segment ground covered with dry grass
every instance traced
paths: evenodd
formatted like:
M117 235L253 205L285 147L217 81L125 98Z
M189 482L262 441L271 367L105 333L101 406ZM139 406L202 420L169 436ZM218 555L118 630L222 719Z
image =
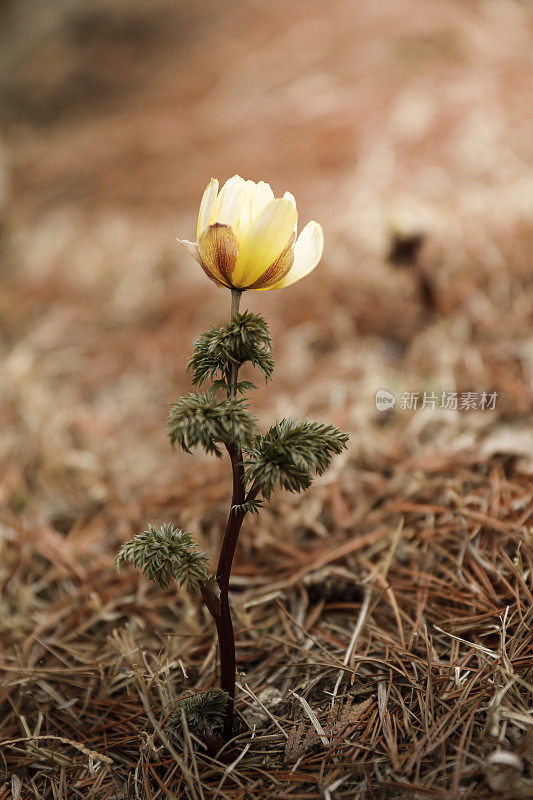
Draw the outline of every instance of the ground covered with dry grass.
M279 798L341 800L380 798L521 798L533 796L532 684L533 310L530 144L527 115L532 15L523 3L415 2L243 3L116 3L60 2L52 15L28 0L1 30L3 76L0 82L7 192L3 194L0 289L1 384L0 437L0 799L119 798ZM192 532L215 560L231 491L227 462L171 452L163 430L169 403L190 386L184 368L194 337L229 314L229 300L174 245L175 235L192 238L198 198L209 177L238 173L295 191L302 221L317 218L326 230L326 257L312 276L285 291L245 295L243 306L265 314L272 326L277 367L271 384L252 395L262 427L283 415L325 419L350 432L350 448L304 497L278 494L260 516L246 519L231 582L239 672L237 736L216 761L190 739L168 749L160 728L181 696L213 685L217 657L214 630L198 599L152 586L134 570L115 571L114 558L120 544L149 523L171 522ZM495 410L402 409L402 392L497 392ZM399 399L392 410L377 412L374 397L383 388Z

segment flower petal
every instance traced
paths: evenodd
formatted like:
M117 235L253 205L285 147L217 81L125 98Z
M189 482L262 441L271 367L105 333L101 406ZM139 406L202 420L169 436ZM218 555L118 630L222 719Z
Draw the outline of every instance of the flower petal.
M204 271L217 281L227 286L231 286L233 273L239 249L237 239L230 225L223 225L217 222L207 228L200 236L198 243L198 249Z
M237 223L234 229L238 240L241 242L251 226L252 220L252 199L256 184L250 180L246 180L246 189L245 200Z
M220 280L215 274L211 273L203 261L200 255L198 244L185 240L177 239L178 242L184 246L188 253L194 257L198 262L206 275L218 285L226 287L227 285Z
M286 247L291 237L297 217L297 211L288 199L274 199L267 205L253 222L249 230L240 245L232 281L235 287L244 288L256 282L278 257Z
M294 251L295 233L293 233L287 245L277 258L253 284L247 286L247 290L252 290L265 289L269 288L286 276L292 266L294 258Z
M293 204L295 209L296 209L296 201L292 193L288 191L286 191L283 196L284 199L288 199ZM294 229L295 238L296 238L297 232L297 221L296 221Z
M197 243L186 240L182 240L178 238L177 241L184 246L188 253L192 256L200 263L201 259L199 252Z
M245 202L248 191L247 182L237 174L226 181L219 193L210 220L211 224L218 223L235 227L238 221Z
M263 181L260 181L255 185L252 197L252 207L251 209L252 223L259 215L274 198L274 194L269 184Z
M217 197L219 185L218 180L212 178L206 188L202 197L199 213L197 229L197 239L200 235L210 223L213 210Z
M249 230L253 222L267 205L274 199L274 194L269 184L261 181L256 184L251 180L246 182L251 185L246 197L239 219L236 232L240 243L242 242Z
M308 274L316 267L322 255L324 242L322 227L316 222L311 220L303 229L297 239L294 248L294 261L292 267L286 276L270 287L264 287L273 289L282 288L288 286L304 277Z
M286 191L283 196L284 199L287 199L291 201L295 208L296 208L296 202L294 196L291 192L287 191Z

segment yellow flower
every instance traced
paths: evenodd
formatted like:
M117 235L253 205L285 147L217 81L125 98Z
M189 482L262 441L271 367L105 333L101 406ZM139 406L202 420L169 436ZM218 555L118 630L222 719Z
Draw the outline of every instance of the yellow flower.
M288 286L311 272L319 262L323 249L323 235L321 226L315 220L308 223L297 238L297 212L294 197L288 192L281 198L275 198L270 185L262 181L257 183L235 175L225 183L220 191L218 181L212 178L202 197L198 221L197 243L178 239L198 261L207 275L218 284L232 289L249 290L261 290L276 289Z

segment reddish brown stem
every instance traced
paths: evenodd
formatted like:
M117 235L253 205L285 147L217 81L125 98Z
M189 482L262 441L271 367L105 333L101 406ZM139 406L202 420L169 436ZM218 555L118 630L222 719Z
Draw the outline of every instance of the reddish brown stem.
M216 624L218 638L221 676L220 680L221 688L228 692L230 699L227 705L223 734L226 739L231 738L232 732L235 689L236 666L234 634L229 601L229 583L232 564L238 537L246 511L234 511L232 507L241 505L246 501L245 491L244 468L242 464L243 457L241 448L233 444L228 444L227 449L231 460L233 483L232 500L220 553L217 570L217 580L220 592L220 598L215 597L211 588L206 583L201 586L202 596ZM229 397L236 397L238 365L234 364L230 370ZM242 292L238 290L232 290L231 318L237 313Z
M227 739L231 738L233 721L236 669L234 634L229 601L229 583L232 563L239 534L246 512L242 511L235 512L230 508L217 569L217 579L220 595L216 596L208 583L199 584L203 599L215 622L218 636L221 675L220 680L221 688L228 692L230 699L227 705L223 736ZM259 490L255 486L245 495L244 472L241 449L234 446L227 446L232 466L233 482L232 507L255 499Z
M232 563L239 533L246 513L242 511L236 512L230 509L217 569L217 578L220 591L220 613L215 619L218 634L221 676L221 688L228 692L230 698L226 710L226 716L224 728L224 736L230 739L232 730L236 668L234 635L229 600L229 582ZM244 484L244 470L242 466L242 453L240 449L229 445L228 450L232 464L233 480L232 506L241 504L245 501Z

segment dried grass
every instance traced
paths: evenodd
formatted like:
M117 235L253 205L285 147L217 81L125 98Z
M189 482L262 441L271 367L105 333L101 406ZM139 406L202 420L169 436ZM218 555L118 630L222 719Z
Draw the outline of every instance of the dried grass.
M2 754L5 774L16 775L36 797L53 797L52 786L64 786L65 796L116 797L313 797L318 789L338 797L455 797L487 797L487 786L507 788L506 797L530 797L531 620L532 549L524 517L531 514L531 478L513 472L500 457L484 463L474 457L453 469L433 464L429 479L400 467L376 490L369 473L353 465L344 467L365 487L363 501L370 508L355 528L331 525L329 536L298 545L297 519L283 539L276 537L284 518L254 526L252 559L239 556L234 590L239 664L246 676L238 702L242 730L225 755L231 770L192 746L171 755L160 740L160 726L176 699L189 689L209 686L214 663L213 632L201 610L148 586L135 572L114 573L111 550L96 556L90 536L62 536L60 549L51 535L35 548L35 536L14 517L6 519L2 552L5 571L2 622L7 649L3 666ZM327 510L339 485L332 483L322 491ZM404 481L411 483L407 501Z

